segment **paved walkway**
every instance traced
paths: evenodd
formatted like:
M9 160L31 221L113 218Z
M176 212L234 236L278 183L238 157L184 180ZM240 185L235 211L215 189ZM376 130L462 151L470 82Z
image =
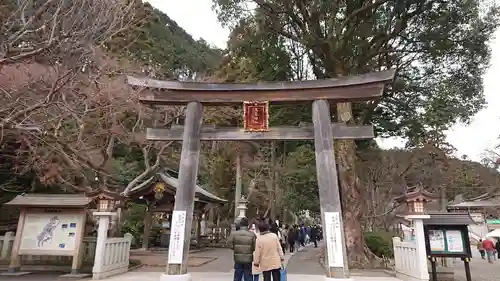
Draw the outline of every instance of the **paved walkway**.
M500 280L500 261L498 260L493 264L488 263L487 260L482 260L478 252L474 248L473 253L473 258L470 264L472 280L475 281L496 281ZM457 259L453 267L454 271L455 281L466 281L464 264L461 260Z
M136 280L145 281L159 281L161 273L155 272L129 272L129 273L122 275L105 279L105 281L138 281ZM193 281L218 281L233 280L233 273L210 273L192 272L191 275ZM287 281L324 281L325 277L321 275L290 274L287 274ZM353 277L352 281L401 281L400 279L389 277Z
M300 274L315 275L319 275L324 276L325 272L324 268L320 264L321 243L318 248L314 248L313 245L309 245L304 248L302 248L297 252L290 258L286 267L288 274Z

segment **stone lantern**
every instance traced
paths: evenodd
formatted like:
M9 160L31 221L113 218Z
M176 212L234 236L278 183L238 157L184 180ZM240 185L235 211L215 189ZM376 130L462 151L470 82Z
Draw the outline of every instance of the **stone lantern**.
M426 204L439 198L439 196L425 190L421 184L412 187L408 188L404 194L395 198L394 201L400 204L406 204L406 209L402 215L406 221L410 221L412 225L411 233L410 237L405 237L405 240L410 240L415 245L416 253L415 258L419 264L423 267L419 273L421 275L419 280L427 280L429 279L427 263L427 257L425 241L424 220L431 218L426 212ZM401 241L399 237L395 237L392 243L397 243Z
M426 212L426 204L431 201L439 199L439 195L434 194L429 192L424 189L420 184L413 187L408 188L404 195L399 196L394 199L396 203L402 204L406 204L406 210L405 215L424 215Z
M244 217L246 217L246 213L247 205L248 202L244 196L243 195L239 201L238 200L237 208L238 212L238 216L237 220L239 220Z

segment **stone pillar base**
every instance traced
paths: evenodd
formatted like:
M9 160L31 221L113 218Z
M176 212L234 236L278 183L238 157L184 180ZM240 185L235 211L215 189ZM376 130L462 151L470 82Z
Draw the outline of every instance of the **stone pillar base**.
M165 273L160 276L160 281L192 281L191 275L190 274L178 275L169 275Z

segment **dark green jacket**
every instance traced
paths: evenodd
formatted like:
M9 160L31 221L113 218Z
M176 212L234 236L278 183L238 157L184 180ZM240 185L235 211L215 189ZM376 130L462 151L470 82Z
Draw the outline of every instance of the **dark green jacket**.
M241 227L240 229L233 232L228 239L228 243L234 253L234 263L247 263L251 264L253 261L253 253L255 249L256 236L253 232L249 231L247 227Z

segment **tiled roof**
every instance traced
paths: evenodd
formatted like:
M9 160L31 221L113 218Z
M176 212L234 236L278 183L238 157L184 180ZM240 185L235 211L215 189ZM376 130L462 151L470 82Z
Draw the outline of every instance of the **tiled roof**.
M10 206L23 206L27 207L31 206L36 207L84 207L88 205L92 200L92 199L80 194L24 194L16 196L14 199L4 204Z
M219 197L213 194L206 190L202 187L197 184L195 190L197 198L198 196L203 201L207 200L212 202L223 203L227 202L227 200ZM179 179L172 175L170 175L167 170L166 172L160 172L156 174L159 176L163 182L165 182L169 186L175 189L177 189L179 185ZM155 181L155 177L151 177L139 185L133 188L130 193L140 192L139 191L147 187Z
M429 212L426 214L430 215L430 219L424 219L423 221L424 225L468 225L475 224L471 217L469 213L457 213L437 212Z

